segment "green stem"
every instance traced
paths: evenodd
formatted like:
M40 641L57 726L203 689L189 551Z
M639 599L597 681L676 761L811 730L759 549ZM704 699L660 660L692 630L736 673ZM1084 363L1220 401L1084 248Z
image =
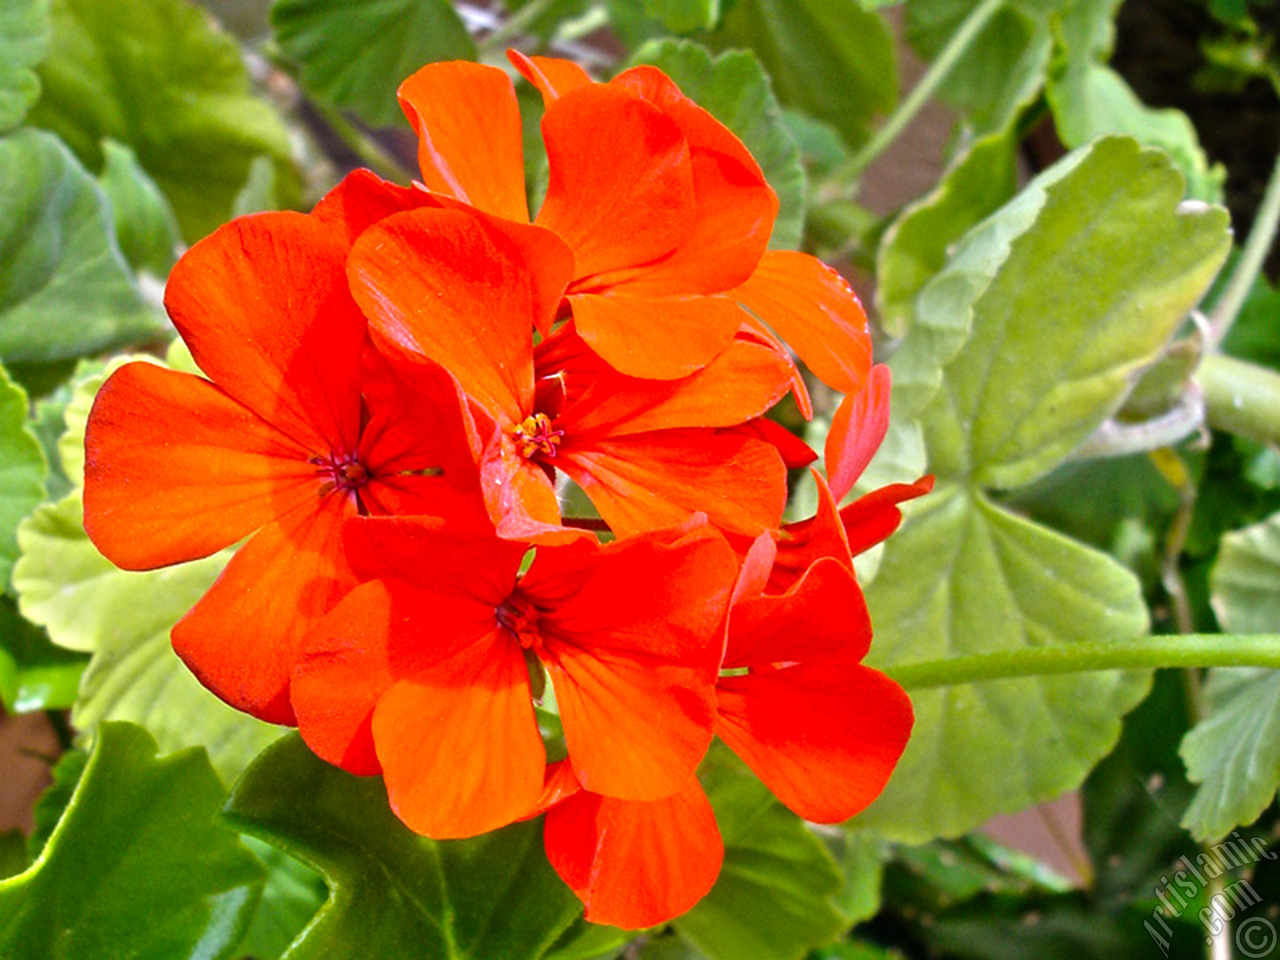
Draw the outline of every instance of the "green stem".
M1210 346L1215 346L1223 340L1230 329L1255 282L1269 253L1280 223L1280 156L1278 156L1263 198L1240 256L1226 286L1209 315Z
M846 184L857 179L897 138L942 84L976 37L997 12L1004 6L1005 0L983 0L970 13L894 112L857 154L833 172L830 179L835 183Z
M520 36L540 17L547 11L551 4L551 0L531 0L511 14L489 34L477 42L477 51L480 58L495 50L503 48L511 41Z
M374 139L349 121L340 111L318 100L314 100L309 103L323 119L326 124L338 135L366 166L382 177L404 185L414 179L415 174L406 168Z
M1211 354L1204 357L1195 375L1204 395L1207 422L1212 427L1264 443L1280 444L1280 373L1249 362L1219 354Z
M908 690L916 690L1006 679L1123 669L1216 667L1260 667L1280 669L1280 635L1225 636L1218 634L1146 636L1131 641L1086 643L969 655L900 665L886 669L887 674Z

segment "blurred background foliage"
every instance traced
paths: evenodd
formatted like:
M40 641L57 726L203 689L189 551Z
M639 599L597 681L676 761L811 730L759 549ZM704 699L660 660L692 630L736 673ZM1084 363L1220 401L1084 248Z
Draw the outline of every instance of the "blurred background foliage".
M703 773L728 848L724 874L708 898L666 928L636 935L590 925L545 864L534 823L463 843L436 844L410 834L390 815L379 784L329 769L288 736L223 707L171 655L167 630L218 574L226 555L153 573L121 573L97 554L81 529L82 436L93 394L122 350L194 370L160 308L164 277L183 248L237 214L309 206L355 165L409 183L416 144L394 101L398 82L426 61L463 58L504 66L506 47L578 60L601 80L634 63L654 63L739 135L758 159L782 201L772 246L810 250L840 266L869 306L880 358L895 370L894 426L864 485L939 476L887 548L859 561L878 635L869 662L890 671L960 655L1126 641L1156 634L1274 633L1280 620L1280 308L1270 244L1280 213L1275 159L1280 150L1280 4L1250 0L529 0L458 4L433 0L0 0L0 698L7 713L44 713L65 750L33 815L34 833L0 833L0 957L424 957L870 960L889 957L1054 958L1205 955L1213 938L1200 911L1244 877L1261 898L1240 913L1275 918L1280 874L1267 858L1171 889L1170 877L1233 832L1273 841L1280 823L1280 674L1263 669L1091 672L913 688L918 730L885 797L849 824L818 828L795 819L731 758L713 749ZM1060 871L974 832L995 815L1016 812L1078 790L1083 826L1054 824ZM521 85L529 191L536 202L546 181L538 96ZM940 134L924 180L903 178L889 202L876 186L912 164L903 137L924 123ZM773 414L820 449L835 400L813 383L818 416L807 425L785 406ZM795 502L813 505L798 475Z

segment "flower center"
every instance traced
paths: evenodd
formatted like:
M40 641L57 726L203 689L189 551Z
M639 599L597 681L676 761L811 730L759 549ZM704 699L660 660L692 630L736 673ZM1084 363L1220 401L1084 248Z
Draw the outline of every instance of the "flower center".
M309 462L315 466L317 475L322 478L321 491L322 495L337 490L355 492L368 481L369 475L367 470L354 454L333 452L327 457L312 457Z
M499 626L505 630L526 650L536 651L540 644L540 638L537 627L538 611L529 601L517 596L511 596L496 608L496 615Z
M513 434L517 449L521 456L528 459L538 455L554 458L565 431L553 429L551 419L544 413L534 413L519 424Z

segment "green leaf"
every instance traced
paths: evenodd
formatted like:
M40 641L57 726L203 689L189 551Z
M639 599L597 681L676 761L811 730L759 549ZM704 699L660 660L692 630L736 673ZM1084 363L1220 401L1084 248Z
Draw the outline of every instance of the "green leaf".
M0 594L10 592L9 581L13 563L17 556L16 530L18 523L44 499L44 482L47 469L46 461L39 441L27 426L28 401L25 391L10 380L4 367L0 364Z
M356 956L459 958L519 960L539 957L581 911L581 904L555 874L543 853L540 821L523 822L467 841L434 842L413 833L392 814L381 779L353 777L315 757L297 736L279 740L259 757L232 791L223 814L236 827L319 869L329 885L330 897L314 920L286 953L286 960Z
M141 960L194 956L220 958L231 956L257 899L262 881L261 868L232 832L213 820L224 792L202 752L192 750L158 759L156 743L143 729L124 723L103 726L99 741L65 813L39 857L25 872L0 883L0 954L11 960L89 960L126 955Z
M877 254L877 281L875 294L882 327L895 336L903 336L913 321L913 304L922 287L945 266L949 248L976 224L1005 204L1016 193L1017 179L1014 144L1010 135L998 134L985 137L955 161L933 192L907 207L886 233Z
M42 505L22 526L18 535L23 555L14 571L22 613L45 628L58 646L93 654L71 717L75 727L89 734L104 720L144 721L166 750L205 745L216 769L230 780L283 731L228 707L204 688L172 651L169 639L170 628L206 593L229 558L227 551L186 564L145 572L121 571L100 555L84 532L79 493L54 504Z
M972 331L967 343L946 367L942 388L922 420L933 469L946 476L972 475L977 484L1000 488L1019 487L1047 473L1120 406L1138 376L1182 323L1222 263L1231 244L1226 211L1215 207L1181 210L1182 180L1164 153L1140 149L1132 139L1105 139L1069 159L1069 171L1048 185L1034 224L1014 239L995 276L974 303ZM977 229L987 230L1021 202L1016 201ZM920 312L941 278L942 274L921 293Z
M0 832L0 881L24 871L27 864L25 854L25 839L21 831L16 829Z
M705 30L713 28L719 18L720 8L720 0L641 0L645 15L661 24L671 33L688 33L700 29Z
M712 960L794 960L813 947L827 942L849 926L849 921L830 901L842 888L844 877L823 845L796 815L785 808L755 776L734 760L719 753L704 765L703 777L725 845L725 859L721 874L711 892L688 912L674 920L674 927Z
M1010 649L1133 638L1147 630L1147 614L1136 579L1109 557L1013 515L989 502L979 492L944 486L924 500L887 544L879 573L866 591L877 630L868 663L882 669L898 664ZM1141 700L1149 685L1149 674L1115 672L1012 680L913 691L916 725L906 751L883 796L855 821L892 839L914 842L963 833L996 814L1020 810L1078 786L1093 766L1111 749L1120 733L1120 717Z
M1074 0L1052 26L1058 48L1046 84L1046 97L1053 113L1058 136L1068 148L1079 147L1103 135L1131 135L1144 145L1162 149L1170 154L1187 179L1187 194L1192 197L1211 202L1220 200L1226 171L1219 165L1211 167L1189 118L1179 110L1148 108L1120 75L1104 65L1111 55L1115 38L1114 18L1120 0Z
M1165 150L1174 159L1187 181L1186 192L1188 196L1210 202L1220 201L1227 171L1220 164L1211 166L1190 120L1182 111L1171 108L1155 109L1146 106L1123 78L1109 67L1095 63L1074 61L1054 70L1046 92L1060 139L1069 148L1081 146L1103 135L1130 135L1145 145Z
M1008 204L967 232L954 246L946 266L929 280L917 295L910 333L889 363L893 371L895 413L900 416L915 416L932 400L942 379L942 369L964 345L972 325L975 306L1011 253L1013 242L1032 227L1047 201L1047 188L1069 174L1085 155L1081 152L1069 156L1034 179Z
M103 145L104 167L99 179L100 186L110 201L114 216L116 235L121 249L135 270L146 270L163 280L175 261L178 241L178 228L173 212L160 190L138 163L133 151L121 144L108 140Z
M6 0L0 7L0 134L19 125L40 94L40 83L33 70L43 59L47 52L49 28L49 0Z
M794 249L800 245L804 228L805 175L798 148L788 129L770 83L757 58L747 51L726 52L713 59L706 49L692 42L667 39L646 44L634 55L633 62L650 64L666 72L684 93L726 125L741 140L760 165L768 181L779 197L780 207L769 245L775 249Z
M376 126L390 126L403 118L395 95L400 82L426 63L456 59L475 59L477 49L449 0L275 0L270 14L276 38L285 53L300 66L302 85L311 93L338 107L356 111L366 122Z
M53 645L45 632L22 617L13 599L7 596L0 596L0 701L8 713L20 713L38 710L69 708L74 702L87 658Z
M1176 751L1188 724L1187 685L1182 671L1162 670L1156 674L1151 695L1126 718L1120 744L1090 775L1081 793L1083 808L1083 838L1095 869L1092 892L1099 901L1124 902L1136 892L1149 896L1182 855L1194 861L1196 846L1177 821L1193 794Z
M0 140L0 261L7 267L0 283L0 358L8 362L48 363L106 351L128 343L155 338L164 328L162 318L144 306L128 266L116 242L110 207L97 185L55 136L26 128Z
M635 932L608 926L591 923L580 917L567 928L540 960L614 960L625 945L635 938Z
M27 842L28 864L40 856L70 803L89 761L89 753L80 749L71 749L62 755L52 769L52 783L38 798L33 811L34 829Z
M866 10L855 0L737 0L727 9L720 27L705 40L717 49L747 47L757 55L773 82L779 100L833 126L854 147L869 139L871 117L892 110L897 98L897 68L893 37L881 16Z
M297 189L288 132L270 103L252 93L239 46L233 38L215 29L205 12L182 0L53 0L53 32L49 55L39 69L44 92L28 121L56 132L92 171L104 167L103 141L112 139L128 146L171 203L188 243L200 238L228 219L234 198L246 181L252 159L262 153L273 157L283 182Z
M1272 801L1280 784L1280 671L1260 669L1212 669L1203 689L1206 717L1185 736L1180 750L1190 781L1200 785L1181 822L1200 841L1218 840L1239 825L1252 823ZM1224 630L1230 633L1273 633L1280 613L1280 514L1262 522L1225 535L1210 580L1214 610Z
M962 111L975 137L1007 130L1023 109L1039 95L1054 48L1046 11L1034 3L1010 3L997 12L978 34L948 74L939 94L942 99ZM976 6L971 0L915 0L905 5L906 39L927 59L933 59Z
M314 870L276 848L252 837L245 836L241 839L255 854L266 869L266 880L260 902L238 951L256 960L277 960L315 915L327 897L327 891L321 876Z

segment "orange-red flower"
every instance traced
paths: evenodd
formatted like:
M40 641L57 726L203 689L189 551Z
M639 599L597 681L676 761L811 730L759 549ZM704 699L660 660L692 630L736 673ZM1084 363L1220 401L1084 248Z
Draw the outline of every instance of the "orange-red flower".
M338 533L342 520L361 511L447 514L459 523L485 522L462 401L452 380L436 368L418 365L407 379L365 349L367 325L346 289L346 241L321 219L280 212L236 220L194 246L171 272L165 305L207 379L142 362L125 364L104 384L94 404L86 434L85 523L91 539L108 558L125 569L148 569L206 556L250 536L213 587L173 631L175 648L202 681L229 704L272 722L292 722L287 680L300 636L351 584Z
M545 538L559 530L560 514L553 477L558 468L579 484L618 536L674 525L700 511L721 528L752 537L779 524L785 499L785 466L772 443L730 429L762 414L788 390L791 367L779 350L748 334L736 338L702 368L674 381L641 380L616 372L586 348L574 322L562 325L534 349L533 327L548 328L569 278L573 257L550 231L461 210L425 209L389 216L361 234L349 260L352 289L382 350L407 361L431 359L450 371L478 409L477 419L491 427L480 467L484 496L502 537Z
M350 562L361 577L379 577L357 587L312 631L294 675L292 697L302 735L319 755L356 773L383 772L393 809L414 830L436 838L468 836L499 827L532 811L542 791L546 758L534 713L532 677L550 676L563 726L569 762L578 781L603 795L638 800L658 800L682 789L710 743L723 621L737 571L737 558L710 526L648 534L601 546L588 536L568 545L539 547L528 573L518 574L526 547L492 537L444 534L419 521L386 519L350 523L347 538Z
M535 223L555 233L573 253L573 267L565 291L578 331L591 348L617 370L636 377L669 379L687 376L727 348L744 323L762 337L781 336L823 381L843 392L859 391L872 362L864 312L848 284L832 270L806 254L766 251L778 203L753 157L729 130L680 92L672 81L652 66L630 69L607 84L596 84L574 63L511 53L513 63L542 93L547 105L542 125L549 163L549 184ZM511 221L527 222L519 110L511 83L499 69L454 62L428 65L406 80L400 90L401 105L419 137L419 162L425 187L443 202L463 203ZM798 399L807 410L807 396L797 378Z

